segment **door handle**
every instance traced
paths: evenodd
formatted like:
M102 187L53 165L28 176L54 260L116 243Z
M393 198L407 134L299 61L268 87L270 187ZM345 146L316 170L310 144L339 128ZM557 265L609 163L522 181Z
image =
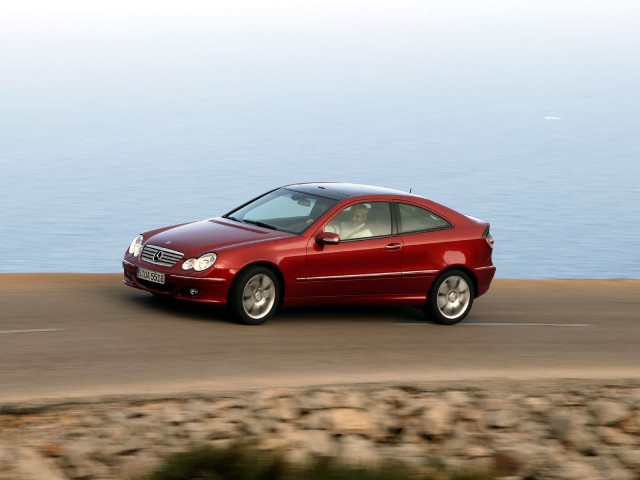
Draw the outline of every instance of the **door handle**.
M402 248L402 244L400 243L392 243L385 246L385 249L390 251L394 250L398 250Z

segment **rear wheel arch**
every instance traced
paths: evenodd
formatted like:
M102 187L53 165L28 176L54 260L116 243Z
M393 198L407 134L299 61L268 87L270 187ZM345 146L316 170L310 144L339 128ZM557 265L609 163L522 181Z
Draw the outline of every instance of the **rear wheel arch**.
M477 294L477 280L467 267L451 266L440 273L429 289L423 309L425 316L439 324L452 325L462 321L470 311Z
M445 269L438 277L451 270L456 270L461 271L467 275L470 279L472 283L473 287L474 294L474 298L477 298L478 286L478 281L473 271L467 267L462 265L453 265L455 266L450 266Z

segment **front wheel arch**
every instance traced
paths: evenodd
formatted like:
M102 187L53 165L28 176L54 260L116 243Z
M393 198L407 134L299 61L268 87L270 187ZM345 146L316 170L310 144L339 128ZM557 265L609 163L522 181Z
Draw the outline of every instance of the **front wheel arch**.
M283 274L277 266L271 263L267 262L254 262L256 263L251 263L241 268L235 275L228 292L227 297L227 305L230 299L230 295L238 279L243 272L250 268L255 267L263 267L269 269L276 277L279 283L280 288L278 302L277 304L278 308L282 304L284 297L285 288L286 288Z
M277 281L277 297L273 309L274 313L281 305L284 297L285 284L283 275L277 267L272 264L265 262L256 262L247 265L237 272L232 282L227 295L227 307L233 317L243 323L247 324L258 325L262 323L273 315L273 313L266 316L263 320L255 321L245 318L239 312L239 306L236 297L238 293L239 283L244 280L247 272L263 269L267 270L274 276Z

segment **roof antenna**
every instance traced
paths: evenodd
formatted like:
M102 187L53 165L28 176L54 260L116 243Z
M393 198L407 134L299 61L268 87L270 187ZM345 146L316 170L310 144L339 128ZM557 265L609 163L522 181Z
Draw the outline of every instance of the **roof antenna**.
M412 193L412 186L409 191L409 193Z

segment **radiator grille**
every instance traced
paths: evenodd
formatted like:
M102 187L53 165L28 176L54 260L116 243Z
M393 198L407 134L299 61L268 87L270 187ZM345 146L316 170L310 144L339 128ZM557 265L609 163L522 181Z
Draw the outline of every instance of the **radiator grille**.
M142 259L150 263L171 267L176 264L179 260L183 258L184 254L176 251L152 245L146 245L142 252Z

